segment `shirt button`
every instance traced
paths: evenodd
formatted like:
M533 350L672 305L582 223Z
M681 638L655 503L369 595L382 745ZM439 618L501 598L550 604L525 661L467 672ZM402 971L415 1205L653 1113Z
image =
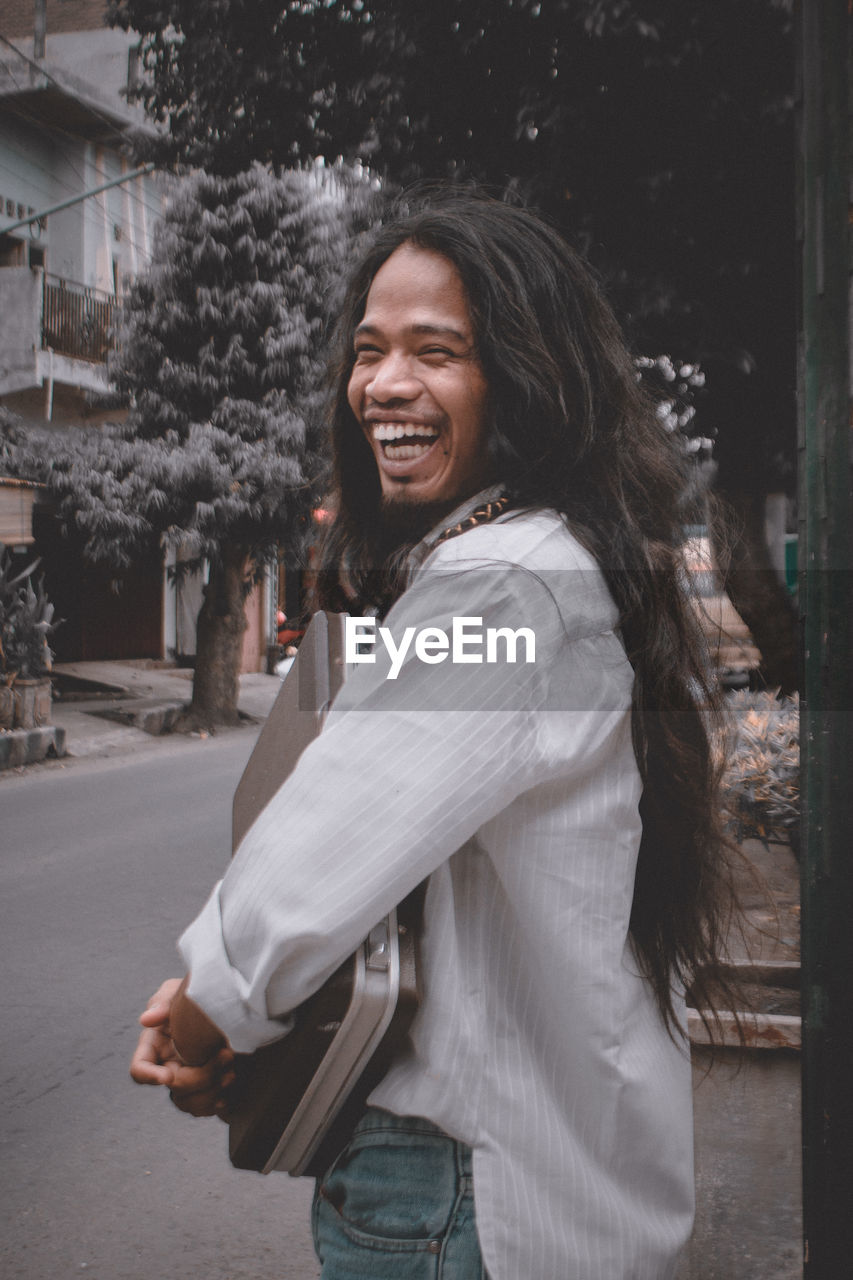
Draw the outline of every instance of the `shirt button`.
M438 1254L441 1250L441 1242L438 1240L431 1240L427 1246L427 1251L432 1254Z

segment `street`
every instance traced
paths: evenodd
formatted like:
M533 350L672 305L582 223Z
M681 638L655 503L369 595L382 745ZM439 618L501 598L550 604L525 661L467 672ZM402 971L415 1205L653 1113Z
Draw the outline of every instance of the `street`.
M310 1180L237 1172L228 1164L226 1127L216 1119L194 1120L175 1111L162 1091L134 1086L127 1073L140 1009L162 979L180 973L174 940L196 912L229 857L230 798L253 743L255 733L245 729L209 739L169 738L142 756L72 761L0 781L0 877L4 1042L1 1187L5 1221L0 1254L3 1280L56 1280L85 1275L97 1280L147 1280L160 1276L232 1280L313 1280L319 1274L310 1239Z

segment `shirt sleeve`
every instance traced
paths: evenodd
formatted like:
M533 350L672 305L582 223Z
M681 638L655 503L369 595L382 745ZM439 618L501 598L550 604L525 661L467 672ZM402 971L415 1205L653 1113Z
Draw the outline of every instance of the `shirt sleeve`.
M320 986L382 916L536 780L550 671L565 640L565 629L552 595L535 575L513 566L422 573L385 621L396 652L408 641L405 659L394 661L381 640L375 646L376 662L356 664L338 696L321 735L306 749L294 770L246 834L225 876L178 944L191 975L189 994L227 1035L236 1051L249 1051L282 1035L289 1025L281 1020ZM448 650L442 661L427 661L437 650L416 639L427 627L448 636ZM468 639L453 652L454 620L462 618ZM507 632L526 627L534 640L519 633L513 651ZM570 751L583 756L582 734ZM497 633L489 659L489 631Z

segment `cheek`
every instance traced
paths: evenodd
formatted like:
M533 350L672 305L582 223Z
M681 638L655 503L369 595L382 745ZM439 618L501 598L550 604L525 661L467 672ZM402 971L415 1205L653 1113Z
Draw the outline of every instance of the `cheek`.
M347 401L352 411L358 418L361 414L365 399L365 388L371 377L369 370L354 366L351 371L347 386Z
M484 389L482 392L471 396L468 401L464 418L465 423L464 438L462 445L464 451L468 456L480 455L486 447L489 432L487 396Z

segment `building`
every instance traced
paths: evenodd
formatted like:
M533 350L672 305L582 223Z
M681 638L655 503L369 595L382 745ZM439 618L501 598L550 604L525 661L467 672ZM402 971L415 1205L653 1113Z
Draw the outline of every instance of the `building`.
M153 175L126 179L133 170L123 141L128 128L144 126L128 88L135 83L136 45L134 35L104 27L105 0L46 0L47 33L40 45L33 35L37 5L31 0L6 0L0 30L0 401L31 421L78 424L89 419L86 393L106 391L106 358L116 301L125 283L149 260L152 231L161 209L160 183ZM22 226L22 220L68 201L76 202ZM79 196L113 181L116 185L82 201Z
M98 407L98 397L108 391L107 363L119 298L129 282L150 260L154 229L161 212L167 180L134 167L127 144L128 130L150 128L136 99L139 83L139 40L134 34L105 26L106 0L4 0L0 25L0 404L30 423L57 433L92 426L121 415ZM34 516L35 550L42 556L49 593L65 622L55 637L59 661L128 658L192 660L195 652L195 617L202 597L200 576L172 581L160 556L134 566L117 589L110 572L86 564L72 538L64 537L48 511L39 509ZM255 592L247 607L250 623L244 654L244 670L264 670L274 608L269 591Z

